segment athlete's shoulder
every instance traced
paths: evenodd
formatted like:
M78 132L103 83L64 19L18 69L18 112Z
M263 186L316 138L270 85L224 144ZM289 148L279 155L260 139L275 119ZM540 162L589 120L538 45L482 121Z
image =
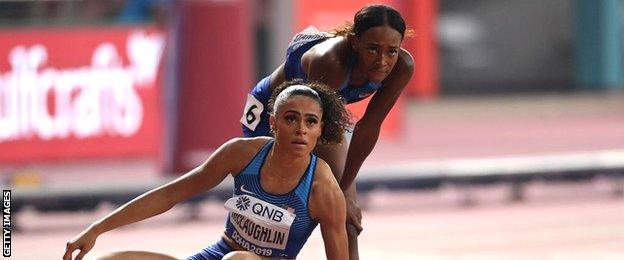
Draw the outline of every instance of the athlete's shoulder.
M303 56L301 62L302 67L307 73L311 73L312 75L308 74L308 76L315 80L319 80L333 87L336 87L340 85L344 79L344 74L349 66L350 48L348 42L345 37L338 36L336 37L330 38L318 44L306 52Z
M399 52L399 55L396 66L400 66L400 68L406 70L413 71L414 67L414 59L410 52L407 50L403 48L401 48Z
M273 138L267 137L257 137L249 138L237 137L239 138L234 138L228 141L224 146L230 155L231 154L236 155L236 158L240 158L242 160L249 157L250 158L254 156L259 152L264 145Z
M340 36L336 36L328 39L316 45L309 50L306 54L314 63L319 63L329 65L333 64L340 65L346 57L344 54L345 50L345 46L347 43L347 38Z
M410 52L403 48L401 48L399 52L399 55L396 66L399 66L399 69L407 71L413 71L414 69L414 59Z
M217 151L219 158L223 158L222 163L228 164L230 168L232 176L236 177L253 159L260 151L264 145L272 139L268 137L261 137L245 138L239 137L241 138L233 138L227 142Z
M315 168L314 182L323 186L328 185L334 185L334 184L338 185L338 184L330 167L327 163L327 162L322 159L319 157L317 157L316 170Z

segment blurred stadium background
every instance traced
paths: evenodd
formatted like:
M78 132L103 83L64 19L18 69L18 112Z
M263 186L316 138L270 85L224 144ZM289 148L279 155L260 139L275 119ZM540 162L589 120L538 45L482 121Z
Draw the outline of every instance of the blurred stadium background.
M381 139L357 178L366 229L360 237L361 259L624 259L624 82L623 73L624 0L495 0L381 0L399 9L416 35L403 43L416 59L415 75L384 125ZM200 164L220 143L240 135L239 120L247 90L282 62L285 49L293 34L311 24L322 30L352 19L354 12L370 1L192 0L61 0L57 1L0 1L0 182L5 190L12 190L12 259L60 259L66 241L99 217L137 195ZM215 241L226 217L221 200L231 194L227 183L154 219L103 235L90 256L114 250L151 250L186 256ZM300 259L323 259L320 235L315 231ZM365 105L351 106L354 115L362 112Z

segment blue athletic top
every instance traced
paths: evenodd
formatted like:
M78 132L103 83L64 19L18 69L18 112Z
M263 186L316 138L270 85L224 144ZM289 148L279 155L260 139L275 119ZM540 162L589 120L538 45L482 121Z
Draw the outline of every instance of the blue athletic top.
M294 259L300 251L318 223L310 218L308 207L308 203L315 171L317 159L315 155L311 154L308 167L295 188L287 194L281 195L274 195L262 189L260 182L260 171L268 153L273 144L273 140L269 140L262 148L248 165L234 179L235 186L234 190L235 206L240 214L230 211L226 224L226 234L244 248L259 255L284 259ZM284 215L294 216L289 229L283 230L272 228L271 223L264 226L256 224L263 220L251 221L265 216L269 221L274 220L280 221L286 218ZM285 249L279 249L279 244L285 245ZM243 214L247 214L247 219Z
M269 116L267 112L268 101L272 93L270 82L270 76L263 79L252 89L247 101L241 121L243 133L245 137L265 136L271 136L268 121ZM314 29L309 28L295 35L286 52L286 56L284 68L286 80L301 79L307 81L307 76L301 67L301 59L303 54L317 44L322 42L332 37L332 36ZM349 60L346 77L337 92L344 99L346 103L353 103L361 100L369 96L382 87L382 83L369 82L360 86L356 86L349 84L353 66L357 63L357 55L352 54Z
M296 35L291 42L286 52L286 57L284 69L286 80L299 79L307 80L307 76L301 67L301 59L304 53L317 44L331 38L331 36L313 29L307 29ZM339 95L343 97L347 103L353 103L361 100L372 94L379 89L382 85L381 83L369 82L360 86L355 86L350 84L350 78L352 71L353 65L357 63L357 56L352 54L350 57L347 69L347 74L345 79L338 90Z

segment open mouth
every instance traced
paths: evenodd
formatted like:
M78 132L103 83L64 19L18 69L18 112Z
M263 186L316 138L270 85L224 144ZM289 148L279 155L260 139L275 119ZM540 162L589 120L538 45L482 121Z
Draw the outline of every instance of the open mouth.
M306 144L308 143L303 140L296 140L291 142L292 144L301 145L308 145Z

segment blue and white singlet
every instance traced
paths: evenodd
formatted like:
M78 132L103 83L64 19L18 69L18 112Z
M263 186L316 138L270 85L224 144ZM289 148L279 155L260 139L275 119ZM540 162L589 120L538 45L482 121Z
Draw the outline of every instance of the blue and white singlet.
M228 237L244 248L261 256L274 257L281 259L294 259L300 251L318 223L310 218L308 205L317 159L315 155L311 154L309 165L295 188L287 194L279 195L272 194L266 191L261 187L260 176L261 169L274 141L270 140L262 148L245 169L234 178L234 188L233 197L226 202L225 206L229 211L225 231Z

